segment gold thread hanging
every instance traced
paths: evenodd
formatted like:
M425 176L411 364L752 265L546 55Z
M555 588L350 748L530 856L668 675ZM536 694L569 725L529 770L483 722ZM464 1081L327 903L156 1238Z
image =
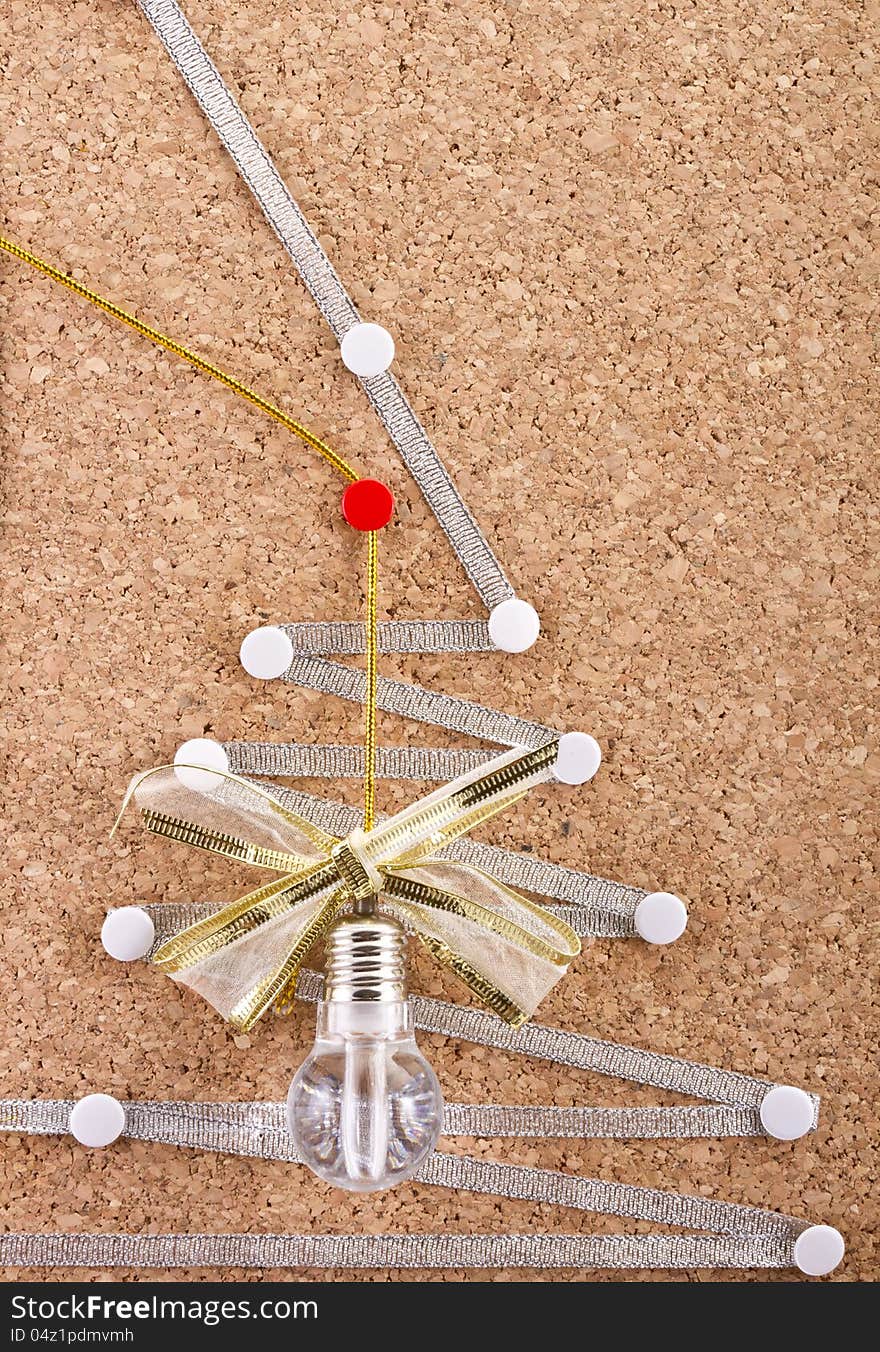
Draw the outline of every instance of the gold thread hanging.
M365 765L364 782L364 831L371 831L374 825L375 801L377 722L377 676L378 654L377 629L378 557L378 531L369 531L368 536L366 641L365 743L364 748Z

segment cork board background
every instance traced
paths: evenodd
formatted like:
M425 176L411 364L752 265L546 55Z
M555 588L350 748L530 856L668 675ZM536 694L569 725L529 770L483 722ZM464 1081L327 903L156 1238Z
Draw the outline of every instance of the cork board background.
M692 908L688 935L666 952L634 942L595 942L540 1012L543 1021L795 1083L822 1093L820 1130L802 1142L454 1142L449 1148L778 1208L841 1228L849 1249L836 1281L876 1279L876 1002L875 861L876 519L871 375L872 25L860 4L531 0L388 6L313 0L187 0L186 10L268 146L363 312L395 332L401 380L518 589L541 610L545 636L527 657L385 659L384 671L598 736L606 757L591 787L536 794L492 828L492 839L624 881L681 892ZM280 1097L310 1043L311 1009L239 1037L158 973L106 959L97 938L107 902L236 896L245 878L161 841L106 837L128 776L170 757L183 737L357 740L359 711L327 698L248 680L236 662L240 637L258 622L357 616L362 586L331 470L255 411L18 264L3 258L4 655L6 847L0 953L5 1012L0 1075L3 1096ZM394 617L479 616L479 605L283 254L133 3L0 0L5 231L262 389L395 489L400 507L382 559L382 611ZM0 1146L4 1227L31 1230L619 1230L621 1222L410 1185L372 1199L348 1198L294 1168L129 1142L89 1155L64 1140L4 1137ZM672 1102L652 1092L425 1036L422 1041L450 1099L556 1104ZM359 1280L582 1280L585 1273L361 1274ZM382 738L444 742L442 735L384 717ZM457 998L432 964L417 960L414 988ZM413 788L382 785L380 808L403 805ZM728 1274L725 1281L791 1281L797 1274ZM356 785L305 787L353 797Z

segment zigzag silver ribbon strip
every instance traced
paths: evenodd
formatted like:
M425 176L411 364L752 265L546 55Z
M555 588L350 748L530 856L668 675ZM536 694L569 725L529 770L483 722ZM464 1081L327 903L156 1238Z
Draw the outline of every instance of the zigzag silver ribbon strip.
M415 1025L423 1031L438 1033L506 1051L512 1051L612 1077L712 1101L757 1109L775 1084L736 1072L728 1071L680 1058L553 1028L530 1022L515 1030L495 1017L479 1010L426 997L410 996ZM304 982L301 994L303 999L319 998ZM817 1126L819 1099L810 1093L814 1106L813 1129Z
M561 1206L576 1210L734 1236L746 1240L756 1237L793 1241L810 1225L789 1216L755 1207L485 1159L439 1153L435 1152L414 1176L417 1181L439 1187ZM192 1103L151 1104L142 1102L123 1106L127 1120L122 1135L166 1144L301 1163L284 1126L284 1104L231 1105ZM25 1134L66 1134L74 1101L52 1100L0 1101L0 1127Z
M784 1214L728 1202L484 1159L434 1152L415 1177L430 1186L563 1206L572 1209L708 1232L694 1236L502 1236L499 1243L485 1236L372 1236L163 1236L11 1235L0 1238L0 1261L19 1267L63 1265L128 1266L320 1266L531 1266L548 1251L557 1255L557 1265L658 1267L683 1266L799 1266L806 1272L831 1270L798 1262L798 1244L825 1230ZM660 1135L761 1134L759 1107L773 1085L744 1075L536 1025L515 1030L494 1015L422 997L411 998L415 1026L706 1098L716 1103L680 1108L557 1108L451 1104L445 1122L446 1132L545 1137ZM125 1104L123 1135L141 1140L288 1162L300 1162L285 1127L285 1106L280 1103L138 1103ZM0 1129L33 1134L67 1134L75 1100L9 1100L0 1102ZM306 970L296 994L305 1001L320 998L323 978ZM345 1257L327 1256L339 1242L346 1246ZM180 907L150 907L156 915ZM811 1097L815 1123L819 1099Z
M493 1014L475 1008L413 994L408 1000L416 1029L529 1056L618 1079L719 1104L737 1111L716 1119L725 1128L722 1134L765 1135L758 1113L763 1100L778 1083L692 1061L531 1022L515 1029ZM689 1110L669 1116L669 1109L646 1108L622 1110L636 1116L607 1119L609 1125L637 1127L651 1139L664 1136L663 1125L675 1126L674 1136L690 1135L685 1126L712 1123L712 1115L689 1117ZM153 952L163 941L216 908L162 904L144 905L156 928ZM511 1111L525 1123L529 1113L551 1114L534 1120L547 1124L540 1134L557 1135L548 1124L567 1121L561 1109L509 1109L490 1104L471 1107L455 1105L456 1113L489 1113L489 1117ZM309 969L301 970L296 997L310 1004L322 998L323 976ZM819 1096L808 1093L813 1109L812 1131L818 1126ZM599 1124L606 1109L579 1109L572 1112L599 1113L597 1117L583 1119ZM737 1123L744 1131L727 1131Z
M140 1235L28 1234L0 1234L0 1264L13 1267L176 1268L408 1270L449 1269L578 1269L589 1270L774 1269L795 1267L793 1240L774 1236L674 1235L616 1235L514 1234L264 1235L240 1234Z
M562 1234L511 1236L288 1236L200 1235L168 1236L8 1235L0 1237L0 1263L18 1266L232 1266L521 1267L539 1266L538 1259L553 1254L553 1266L592 1267L799 1267L806 1272L827 1272L835 1264L816 1268L798 1261L798 1242L826 1229L781 1213L733 1203L483 1159L434 1152L415 1177L431 1186L562 1206L581 1211L703 1231L698 1235L572 1236ZM125 1103L123 1137L291 1163L300 1163L285 1126L285 1105L281 1103ZM597 1135L609 1117L615 1135L629 1134L644 1112L678 1114L679 1110L534 1109L450 1105L446 1126L469 1132L485 1128L492 1135ZM0 1130L39 1135L67 1134L75 1100L0 1100ZM704 1116L693 1124L705 1134L715 1126L734 1127L730 1109L682 1109Z
M208 55L175 0L135 0L151 24L293 262L317 306L339 342L360 319L358 311L269 156ZM387 372L361 381L363 389L481 599L489 610L514 595L514 590L394 376Z

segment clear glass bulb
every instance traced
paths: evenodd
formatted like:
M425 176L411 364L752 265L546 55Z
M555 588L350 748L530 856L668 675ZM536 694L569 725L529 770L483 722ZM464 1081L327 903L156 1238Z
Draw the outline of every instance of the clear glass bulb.
M405 936L399 924L383 915L344 918L327 936L328 959L325 998L318 1005L316 1043L292 1082L287 1101L288 1128L305 1163L321 1178L341 1188L361 1192L383 1190L411 1177L435 1146L442 1127L443 1100L436 1076L416 1045L405 990Z

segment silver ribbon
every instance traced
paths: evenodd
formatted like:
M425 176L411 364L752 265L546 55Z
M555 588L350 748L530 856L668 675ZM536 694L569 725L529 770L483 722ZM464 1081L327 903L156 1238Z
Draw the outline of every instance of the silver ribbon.
M284 744L236 741L224 743L232 772L242 776L280 776L290 778L364 779L365 753L362 745L323 745L290 743ZM487 764L497 753L488 751L412 746L398 748L383 746L376 749L375 764L377 777L384 779L447 782Z
M377 628L377 644L380 653L417 655L437 653L497 652L489 634L487 621L423 620L419 621L379 621ZM357 621L337 621L333 622L299 622L280 625L291 641L295 652L317 655L359 655L366 651L364 623Z
M560 736L560 731L549 726L492 709L479 703L385 677L379 677L377 684L377 705L383 711L508 747L535 749ZM361 669L330 661L324 657L298 653L282 679L292 684L357 703L364 703L367 674Z
M669 1139L715 1139L725 1137L755 1137L764 1135L757 1110L735 1106L711 1105L633 1108L561 1107L446 1103L443 1115L443 1133L445 1137L602 1140ZM284 1102L246 1102L132 1101L125 1104L126 1123L123 1136L134 1139L292 1163L302 1162L287 1129ZM74 1100L9 1100L0 1100L0 1130L37 1135L66 1134Z
M269 1234L109 1235L12 1233L0 1235L0 1264L12 1267L174 1268L337 1269L613 1269L767 1269L794 1267L794 1243L791 1237L704 1235L429 1234L349 1235Z
M809 1224L781 1213L710 1199L436 1151L420 1169L415 1179L432 1186L557 1205L576 1210L703 1231L687 1248L688 1258L700 1265L717 1265L721 1253L740 1266L764 1266L768 1253L780 1267L793 1264L794 1242ZM300 1162L286 1129L282 1103L233 1104L136 1102L125 1105L126 1122L123 1134L130 1138L294 1163ZM73 1101L67 1100L0 1101L0 1128L32 1134L66 1134ZM42 1257L62 1236L9 1236L13 1256L5 1260L25 1265L62 1259ZM669 1261L665 1236L613 1237L622 1252L637 1254L640 1266ZM73 1236L82 1260L107 1265L106 1237ZM411 1251L411 1266L430 1267L440 1260L440 1252L433 1252L434 1237L418 1236ZM211 1236L173 1237L193 1242L191 1265L216 1264ZM523 1246L512 1263L529 1266L527 1255L546 1242L566 1245L573 1236L522 1236ZM566 1265L585 1266L605 1262L611 1251L569 1251ZM467 1130L484 1123L465 1105L453 1105L452 1113ZM112 1237L128 1252L150 1255L151 1250L137 1248L147 1237ZM273 1238L286 1245L321 1243L328 1237L289 1236ZM485 1265L485 1259L472 1254L470 1265ZM263 1254L260 1266L279 1265ZM642 1241L629 1250L630 1238ZM392 1255L383 1249L384 1266ZM447 1237L452 1245L465 1237ZM223 1237L237 1244L243 1237Z

